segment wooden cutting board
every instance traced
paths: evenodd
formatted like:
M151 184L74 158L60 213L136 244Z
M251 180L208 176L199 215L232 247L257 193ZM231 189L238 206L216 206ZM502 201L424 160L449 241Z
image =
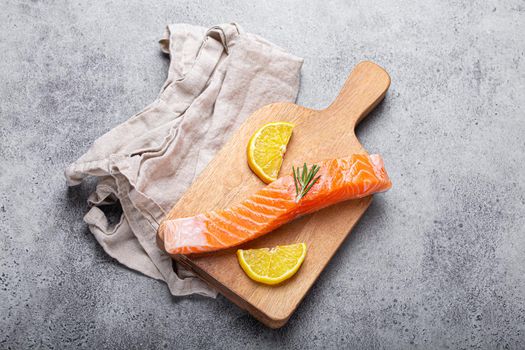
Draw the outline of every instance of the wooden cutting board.
M335 101L325 110L314 110L291 103L277 103L265 106L255 112L246 120L172 209L166 218L171 219L190 216L214 209L227 207L242 200L265 185L252 173L247 164L246 149L250 136L267 122L286 121L296 124L281 170L281 174L291 172L291 164L314 163L320 160L346 157L352 154L365 152L355 135L355 125L383 99L390 84L389 74L373 62L361 62L353 70ZM267 326L277 328L284 325L371 202L371 197L338 204L292 222L271 233L242 246L242 248L269 247L301 242L305 242L308 250L304 263L295 276L281 285L269 286L257 283L248 278L240 267L235 254L235 249L198 257L177 255L172 257L197 274L238 306L246 310Z

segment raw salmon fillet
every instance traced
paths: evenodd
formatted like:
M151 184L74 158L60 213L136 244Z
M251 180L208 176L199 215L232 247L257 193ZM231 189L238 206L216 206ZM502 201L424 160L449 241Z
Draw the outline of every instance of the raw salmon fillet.
M296 202L296 191L293 175L282 177L258 191L242 202L227 209L211 211L191 217L165 220L161 224L158 231L159 245L170 254L188 254L209 252L233 247L266 234L298 217L321 209L339 202L368 196L391 188L391 183L385 170L382 158L378 155L355 154L350 157L319 162L320 169L317 174L320 178L300 201Z

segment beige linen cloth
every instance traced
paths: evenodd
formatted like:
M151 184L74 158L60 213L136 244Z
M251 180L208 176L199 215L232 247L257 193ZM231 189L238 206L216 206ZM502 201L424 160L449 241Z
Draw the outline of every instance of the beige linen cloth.
M126 266L153 278L165 281L173 295L185 295L195 293L213 297L217 293L189 272L173 264L171 258L157 247L155 234L159 223L231 134L250 113L269 103L280 101L294 101L298 92L300 71L303 60L287 53L282 49L255 35L242 32L238 25L233 23L206 28L184 24L169 25L160 43L162 50L170 55L170 65L167 79L157 99L142 111L97 139L88 151L65 170L68 186L78 185L86 176L98 177L98 184L88 201L92 206L84 218L94 236L108 254ZM100 206L120 202L123 212L118 224L111 226Z

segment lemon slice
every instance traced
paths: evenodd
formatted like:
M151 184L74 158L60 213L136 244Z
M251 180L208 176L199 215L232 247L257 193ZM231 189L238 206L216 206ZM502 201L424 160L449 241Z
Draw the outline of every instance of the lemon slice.
M296 244L279 246L272 248L267 248L243 250L239 249L237 252L239 262L242 268L251 279L269 285L275 285L293 276L298 270L305 259L306 251L306 247L305 243L300 243Z
M248 163L253 172L262 180L267 184L276 180L283 161L283 156L286 151L286 147L292 134L293 124L286 122L273 122L265 125L255 132L249 141L247 149Z

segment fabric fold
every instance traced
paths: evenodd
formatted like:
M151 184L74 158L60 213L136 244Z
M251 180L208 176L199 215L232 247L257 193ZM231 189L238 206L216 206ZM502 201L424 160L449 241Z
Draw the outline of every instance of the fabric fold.
M207 28L185 24L169 25L160 41L161 50L170 56L168 76L157 99L143 110L97 139L85 154L65 170L67 185L78 185L87 176L97 177L99 181L95 191L88 200L91 207L84 219L99 243L108 254L124 265L145 275L166 282L172 295L200 294L215 297L216 292L181 266L174 266L171 258L156 246L156 231L158 224L242 121L255 110L269 103L295 100L298 90L302 59L287 53L282 49L253 34L245 33L235 22ZM101 207L109 204L120 204L123 213L118 223L111 226Z

